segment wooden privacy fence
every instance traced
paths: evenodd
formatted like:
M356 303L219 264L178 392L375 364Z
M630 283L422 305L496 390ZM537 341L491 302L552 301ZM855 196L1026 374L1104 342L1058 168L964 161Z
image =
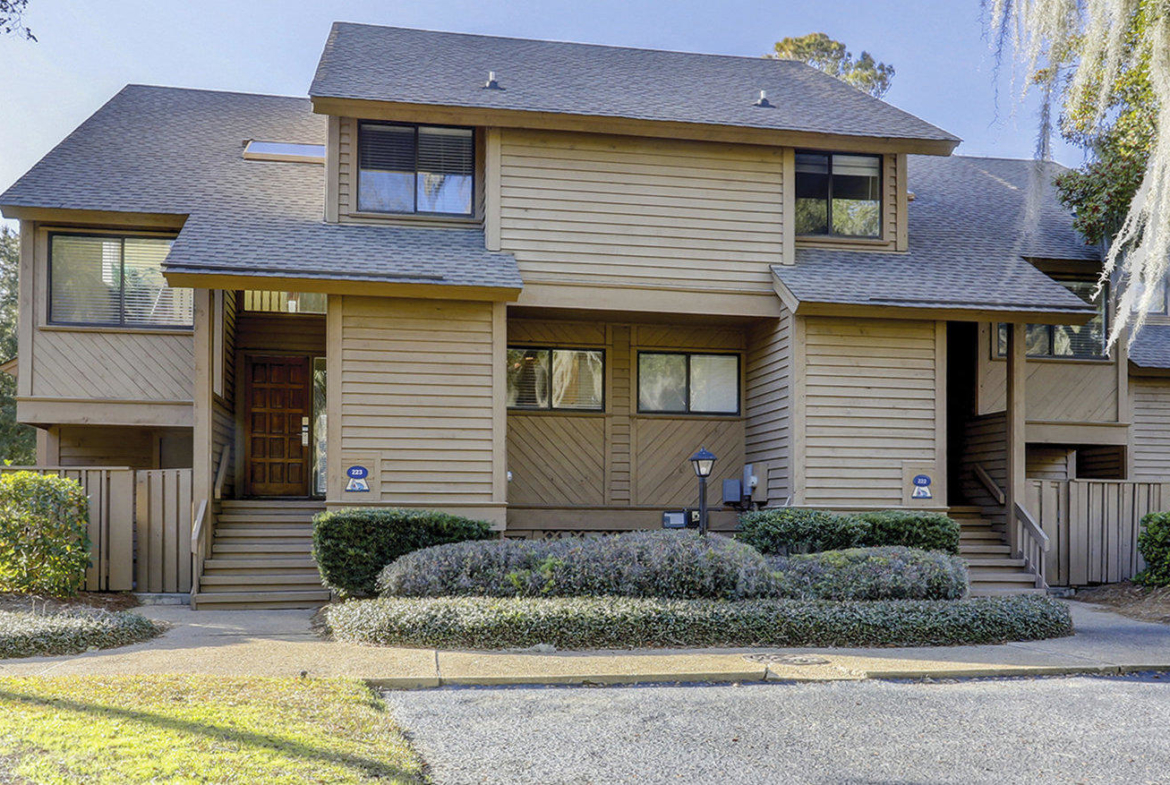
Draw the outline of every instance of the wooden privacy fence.
M1046 563L1046 580L1052 586L1076 586L1097 583L1111 583L1130 579L1145 566L1136 545L1142 517L1148 513L1170 509L1170 484L1113 480L1029 480L1028 485L1028 507L1053 543Z
M190 543L192 469L134 470L129 468L83 467L3 466L0 472L31 471L36 473L62 476L79 481L89 500L88 534L91 541L91 564L82 587L86 591L186 592L191 590L192 560Z

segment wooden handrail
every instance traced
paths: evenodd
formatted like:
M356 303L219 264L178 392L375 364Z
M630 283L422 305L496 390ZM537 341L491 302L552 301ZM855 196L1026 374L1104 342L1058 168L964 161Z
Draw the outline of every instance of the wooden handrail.
M974 473L976 477L984 486L997 502L1001 506L1006 504L1006 495L1004 491L987 472L982 465L977 463L974 467Z
M207 499L202 499L200 503L194 518L191 540L191 549L192 553L198 555L202 553L202 539L203 529L208 503Z
M1043 552L1047 553L1050 548L1050 539L1028 511L1022 505L1017 502L1014 506L1014 513L1017 520L1024 525L1029 534L1038 544Z
M214 484L214 499L218 500L222 498L222 492L226 477L228 462L231 452L231 445L226 443L221 453Z

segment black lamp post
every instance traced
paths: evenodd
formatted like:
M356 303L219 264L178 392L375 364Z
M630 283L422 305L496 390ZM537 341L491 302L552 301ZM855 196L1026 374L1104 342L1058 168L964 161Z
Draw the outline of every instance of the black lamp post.
M702 447L700 450L690 457L690 461L697 477L699 478L699 504L700 514L699 527L701 536L705 536L707 532L707 497L706 492L707 478L711 475L714 464L717 460L716 456Z

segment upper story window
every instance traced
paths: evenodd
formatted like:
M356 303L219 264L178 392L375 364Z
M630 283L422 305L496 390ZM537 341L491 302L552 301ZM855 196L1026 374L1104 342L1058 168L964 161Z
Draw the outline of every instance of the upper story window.
M740 388L739 355L733 354L647 352L638 352L638 411L646 413L712 414L731 415L739 414Z
M604 351L588 349L560 349L509 347L507 351L507 407L516 409L604 411Z
M881 179L882 157L877 155L798 152L795 157L795 183L796 197L795 212L796 234L866 238L881 237Z
M1041 357L1099 359L1106 357L1106 345L1108 329L1106 304L1108 300L1108 289L1103 290L1100 296L1094 299L1093 294L1097 285L1096 277L1077 277L1057 278L1057 280L1086 302L1096 307L1097 312L1091 320L1083 325L1051 325L1029 324L1026 328L1026 355L1030 357ZM1005 357L1007 350L1007 324L999 324L997 354Z
M193 293L191 289L168 287L162 273L162 263L170 249L172 240L166 238L102 235L58 234L50 234L48 321L53 324L82 325L114 327L191 327L193 323Z
M413 214L472 215L473 205L474 163L474 129L396 124L380 122L360 122L358 129L359 170L357 203L360 212Z

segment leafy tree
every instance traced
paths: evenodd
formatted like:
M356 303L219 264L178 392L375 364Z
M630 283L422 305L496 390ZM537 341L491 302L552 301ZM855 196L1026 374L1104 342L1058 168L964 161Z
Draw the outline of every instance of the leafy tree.
M33 41L37 40L29 28L24 24L23 17L28 5L28 0L0 0L0 32L7 35L15 35Z
M1041 124L1041 139L1048 139L1052 102L1062 102L1061 133L1090 151L1090 161L1076 172L1062 177L1059 184L1064 200L1077 211L1077 225L1088 239L1111 242L1102 271L1102 281L1117 277L1122 283L1141 282L1141 286L1125 286L1109 339L1113 345L1130 325L1132 338L1137 335L1147 314L1158 305L1155 293L1170 271L1170 1L1156 0L983 0L990 14L991 33L999 55L1011 51L1026 68L1029 86L1040 84L1047 98Z
M878 62L867 52L863 51L856 59L844 43L830 38L824 33L817 32L798 37L788 37L774 44L774 51L764 56L771 59L795 60L808 64L877 98L881 98L889 89L896 70L893 66Z
M0 227L0 362L15 357L17 352L19 243L19 236L5 227ZM16 380L7 373L0 373L0 458L15 464L30 464L35 462L35 429L16 422Z

